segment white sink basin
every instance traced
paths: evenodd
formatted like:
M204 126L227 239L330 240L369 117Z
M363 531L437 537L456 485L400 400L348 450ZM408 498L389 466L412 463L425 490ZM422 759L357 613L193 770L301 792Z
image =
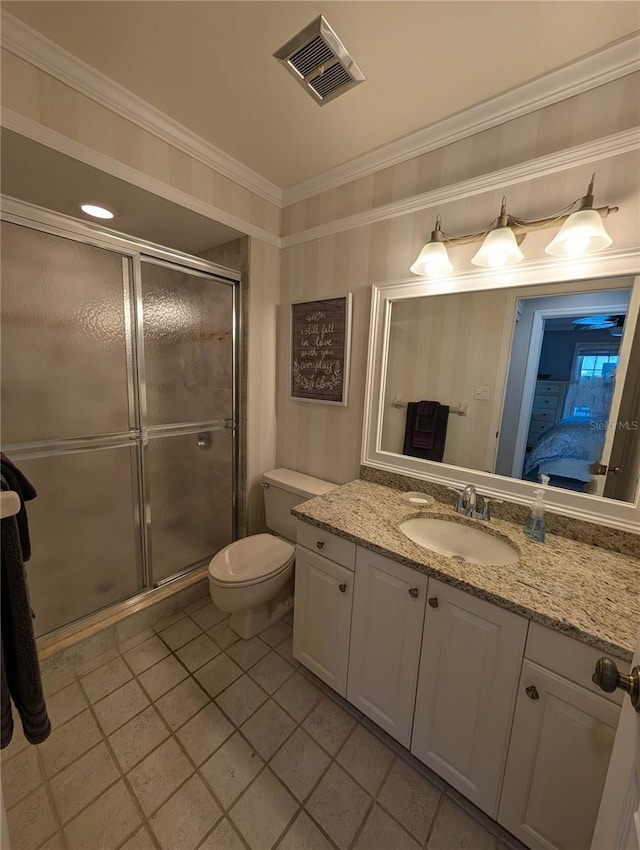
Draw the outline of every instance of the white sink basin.
M399 530L415 543L428 549L459 561L478 564L499 566L513 564L517 561L519 556L517 550L505 541L474 527L461 523L426 517L419 517L402 522Z

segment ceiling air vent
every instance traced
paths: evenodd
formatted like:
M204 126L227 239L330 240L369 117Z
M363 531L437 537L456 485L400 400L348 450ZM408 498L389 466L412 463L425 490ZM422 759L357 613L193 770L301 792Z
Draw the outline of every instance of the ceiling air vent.
M273 55L284 64L319 105L323 105L363 81L365 77L342 43L323 16L319 16Z

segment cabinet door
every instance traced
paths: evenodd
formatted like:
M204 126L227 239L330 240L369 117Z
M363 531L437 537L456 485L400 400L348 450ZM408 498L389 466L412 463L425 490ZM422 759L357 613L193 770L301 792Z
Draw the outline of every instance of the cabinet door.
M618 706L526 660L522 672L498 821L533 850L589 850L620 710Z
M293 656L343 697L346 693L352 599L353 595L353 572L323 557L298 546L296 551Z
M496 817L501 782L503 774L521 664L524 651L528 620L436 580L431 580L422 649L411 752L492 817Z
M356 557L356 569L347 696L348 700L392 736L408 747L410 741L425 603L427 576L362 548L358 547Z

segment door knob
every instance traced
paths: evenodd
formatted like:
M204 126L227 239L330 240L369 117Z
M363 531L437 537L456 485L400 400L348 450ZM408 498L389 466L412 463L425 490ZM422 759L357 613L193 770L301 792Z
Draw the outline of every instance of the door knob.
M338 587L339 591L343 593L346 592L347 587L346 583L340 583Z
M428 599L429 606L433 608L438 608L439 606L439 602L437 597L432 597Z
M325 544L324 541L317 541L316 544L317 549L322 550Z
M539 692L535 686L531 685L526 688L525 691L526 694L529 699L534 701L539 699Z
M622 674L618 671L616 663L609 658L603 657L597 660L592 678L593 683L607 693L612 693L618 688L625 691L629 694L632 705L636 711L640 713L640 667L635 666L629 675Z
M414 587L409 589L409 595L413 598L417 598L419 595L419 589Z

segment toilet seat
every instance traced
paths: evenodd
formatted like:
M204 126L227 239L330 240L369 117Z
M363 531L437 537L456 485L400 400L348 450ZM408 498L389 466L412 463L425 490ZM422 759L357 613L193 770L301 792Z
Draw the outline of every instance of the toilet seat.
M294 559L295 549L292 544L271 534L265 533L250 536L231 543L214 556L209 565L209 578L218 586L246 586L258 583L275 576L289 568Z

